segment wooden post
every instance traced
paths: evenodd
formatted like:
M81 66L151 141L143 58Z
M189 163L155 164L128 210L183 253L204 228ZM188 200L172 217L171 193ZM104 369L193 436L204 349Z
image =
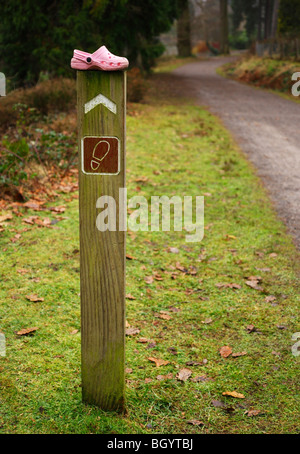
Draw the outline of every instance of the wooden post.
M79 200L80 234L80 284L81 306L81 333L82 397L84 402L96 405L105 410L124 410L124 405L125 377L124 378L125 359L125 231L118 228L119 218L119 188L125 188L125 120L126 98L126 73L122 71L77 71L79 150ZM117 224L116 231L100 231L96 224L100 210L96 206L97 200L102 196L110 196L116 201Z
M4 73L0 72L0 97L6 96L6 79Z

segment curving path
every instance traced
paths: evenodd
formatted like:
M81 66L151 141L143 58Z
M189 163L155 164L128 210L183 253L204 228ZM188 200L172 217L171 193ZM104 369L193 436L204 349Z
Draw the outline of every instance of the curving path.
M285 223L296 244L300 249L300 104L263 90L252 87L223 77L216 74L217 67L229 61L232 57L220 57L188 64L173 71L171 75L179 81L182 95L192 95L197 103L208 107L210 111L218 116L233 135L241 148L256 168L259 175L268 191L278 213Z

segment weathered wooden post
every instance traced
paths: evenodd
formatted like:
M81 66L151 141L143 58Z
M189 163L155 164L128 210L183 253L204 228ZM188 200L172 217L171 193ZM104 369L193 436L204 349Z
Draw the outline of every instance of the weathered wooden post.
M125 231L119 226L125 220L119 219L119 209L124 200L119 200L119 188L125 188L125 121L126 99L126 71L104 71L90 70L77 72L79 148L79 200L80 234L80 285L81 307L81 332L82 396L84 402L96 405L106 410L122 410L124 406L125 379L124 375L125 359ZM96 201L104 195L113 198L116 203L116 212L117 218L116 229L100 229L96 219L100 211Z
M0 97L6 96L6 79L4 73L0 72Z

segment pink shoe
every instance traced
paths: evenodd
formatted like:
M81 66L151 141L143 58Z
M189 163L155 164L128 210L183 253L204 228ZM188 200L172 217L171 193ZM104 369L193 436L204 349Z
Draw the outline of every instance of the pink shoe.
M120 57L116 56L109 52L105 46L101 46L98 50L91 54L78 50L74 50L73 58L71 60L71 66L73 69L84 70L101 70L108 71L121 70L127 68L129 64L128 60L124 57Z

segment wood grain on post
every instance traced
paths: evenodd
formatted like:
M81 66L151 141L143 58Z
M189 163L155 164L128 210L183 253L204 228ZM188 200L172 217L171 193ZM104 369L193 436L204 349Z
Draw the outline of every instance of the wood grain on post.
M125 120L126 98L126 73L122 71L107 72L101 71L77 71L79 150L79 207L80 229L80 285L81 307L81 349L82 397L84 402L96 405L105 410L124 410L125 379L124 374L125 358L125 232L118 229L118 221L116 231L99 231L96 225L96 220L100 210L95 205L100 196L112 196L116 202L117 221L119 208L119 188L125 188ZM97 166L101 159L100 167L107 163L108 167L103 172L96 170L94 174L87 171L82 152L84 137L88 137L93 147L93 140L101 138L104 145L112 147L109 156L113 151L113 143L118 143L118 169L108 170L116 166L115 162L111 165L107 159L96 157L92 168Z

